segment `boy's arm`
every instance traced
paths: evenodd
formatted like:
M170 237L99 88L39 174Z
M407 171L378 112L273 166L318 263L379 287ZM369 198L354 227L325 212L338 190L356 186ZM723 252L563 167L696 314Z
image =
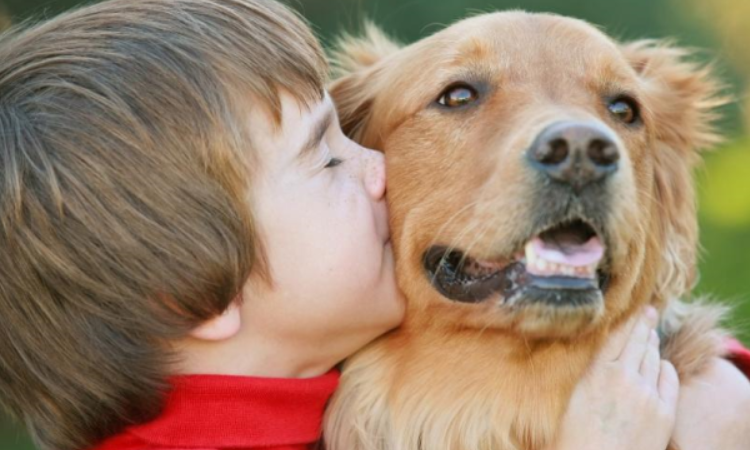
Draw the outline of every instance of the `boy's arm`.
M674 438L681 450L747 450L750 446L750 351L736 341L728 341L728 360L717 358L713 361L706 372L682 385L681 390Z

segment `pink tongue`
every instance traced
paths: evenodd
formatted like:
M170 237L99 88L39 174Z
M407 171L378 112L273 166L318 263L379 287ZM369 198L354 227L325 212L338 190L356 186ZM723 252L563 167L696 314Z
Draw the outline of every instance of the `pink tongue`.
M585 243L578 245L565 245L562 247L544 242L541 238L537 237L532 240L531 244L536 254L546 260L552 262L577 267L590 265L601 260L604 253L604 248L598 237L594 236Z

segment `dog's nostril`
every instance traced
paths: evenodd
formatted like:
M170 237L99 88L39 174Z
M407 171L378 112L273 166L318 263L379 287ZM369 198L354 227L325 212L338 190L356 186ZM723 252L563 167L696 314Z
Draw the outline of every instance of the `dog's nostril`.
M546 164L558 164L565 160L568 156L569 150L568 141L562 138L558 138L560 139L555 139L550 142L548 155L539 162Z
M569 146L567 140L562 138L552 140L545 145L540 145L533 149L531 156L539 163L545 165L555 165L561 163L567 159L569 151Z
M539 134L526 153L533 167L553 180L569 185L578 191L592 183L604 180L619 169L617 163L620 157L619 150L616 141L608 130L594 124L582 122L558 122L547 127Z
M589 146L587 154L591 161L600 166L611 166L619 160L619 152L615 146L611 141L602 139L593 139Z

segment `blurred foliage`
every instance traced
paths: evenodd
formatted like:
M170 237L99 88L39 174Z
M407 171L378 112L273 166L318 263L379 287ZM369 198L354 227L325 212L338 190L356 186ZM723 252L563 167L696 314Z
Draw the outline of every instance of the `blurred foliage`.
M680 45L702 49L698 56L703 60L714 62L718 71L726 81L728 91L737 101L726 108L720 126L729 139L725 147L706 155L706 165L699 172L701 239L704 250L700 268L701 278L696 292L733 303L736 307L732 324L736 333L748 342L750 335L750 139L747 134L750 118L744 111L750 109L748 90L750 83L750 51L746 48L750 37L750 0L609 0L286 0L309 19L325 44L330 45L342 31L355 32L366 17L372 19L393 36L404 42L410 42L430 34L466 15L505 9L520 9L551 12L578 17L602 26L607 33L622 40L645 38L670 38ZM11 19L16 23L30 17L48 18L77 5L91 3L74 0L0 0L0 29ZM32 446L21 430L0 420L0 450L33 450Z
M693 6L696 14L704 18L706 24L713 32L723 51L722 57L726 63L731 65L743 76L746 83L750 81L750 53L747 49L748 29L750 25L750 1L744 0L715 0L708 2L701 0L688 0ZM744 89L740 94L739 98L746 111L750 110L750 98L747 84L745 84ZM750 115L745 114L745 125L750 129ZM672 0L675 5L683 0Z

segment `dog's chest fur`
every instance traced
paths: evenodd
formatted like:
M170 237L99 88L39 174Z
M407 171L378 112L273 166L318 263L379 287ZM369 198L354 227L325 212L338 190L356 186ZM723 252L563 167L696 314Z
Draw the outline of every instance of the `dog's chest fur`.
M571 345L557 343L539 344L525 352L509 352L511 337L475 331L449 335L436 330L413 335L407 326L385 337L349 361L344 370L340 389L330 404L326 419L325 440L330 450L543 450L552 442L572 391L587 367L596 349L595 343ZM722 308L703 304L689 305L675 302L675 307L666 311L663 320L665 336L662 354L674 363L683 381L699 373L710 359L720 354L721 334L716 325L723 312Z

